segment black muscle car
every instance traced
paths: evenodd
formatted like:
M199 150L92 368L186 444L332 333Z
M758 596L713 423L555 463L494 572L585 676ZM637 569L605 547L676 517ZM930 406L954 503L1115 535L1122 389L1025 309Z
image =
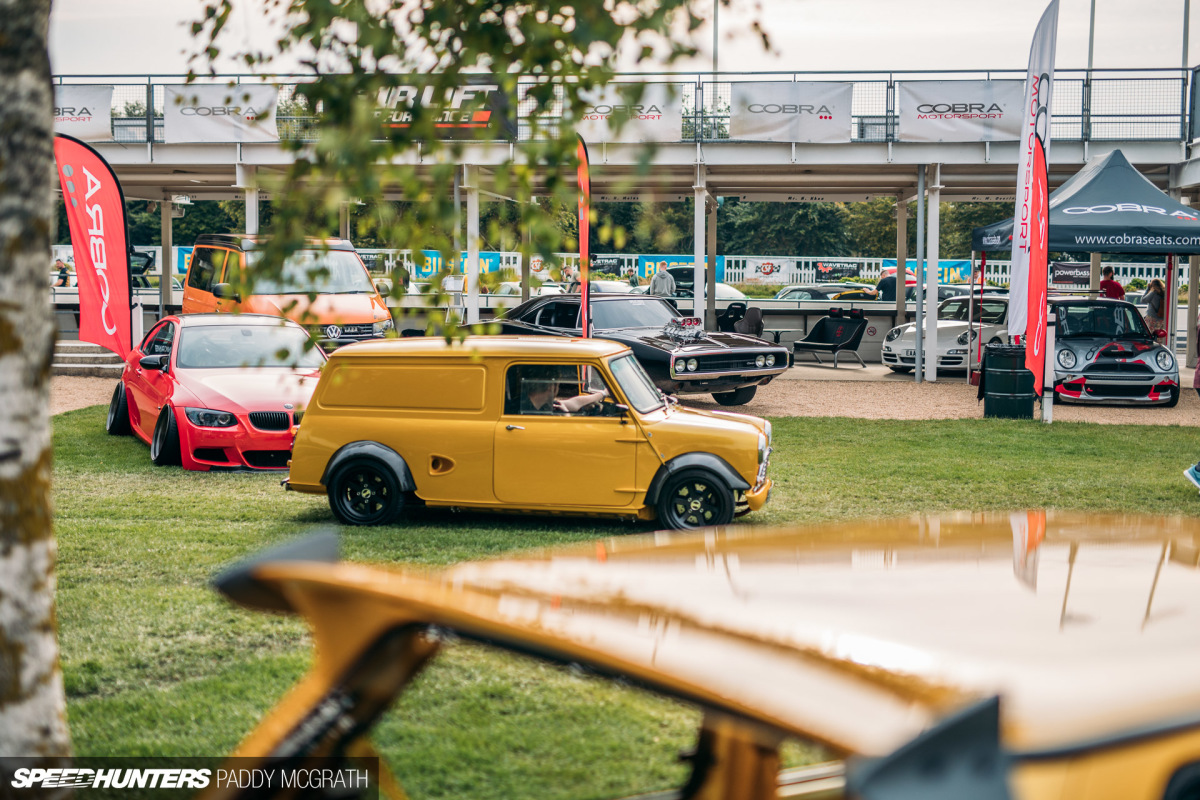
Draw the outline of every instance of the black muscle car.
M590 299L594 336L628 345L658 388L669 394L712 394L715 401L723 405L743 405L753 398L759 385L764 385L789 367L788 349L748 335L722 332L705 332L697 318L681 318L674 306L660 298L634 295L596 294ZM537 334L570 337L580 335L580 297L576 295L551 295L534 298L512 309L493 322L501 324L501 334L511 335Z

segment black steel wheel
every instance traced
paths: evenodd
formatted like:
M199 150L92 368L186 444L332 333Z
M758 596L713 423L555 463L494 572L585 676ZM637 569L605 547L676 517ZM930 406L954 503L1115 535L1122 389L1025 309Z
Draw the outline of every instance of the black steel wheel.
M108 434L116 436L125 436L131 434L131 427L127 397L123 384L120 380L117 384L110 402L105 426Z
M665 527L675 529L688 529L728 524L732 521L734 512L734 497L732 491L723 480L705 469L686 469L669 478L660 492L656 506L659 522Z
M746 404L752 400L756 394L758 386L749 386L740 388L730 392L716 393L712 394L713 399L719 404L725 406L734 406Z
M344 525L384 525L395 521L403 510L406 498L392 469L380 461L369 457L352 458L337 468L329 481L327 488L331 510Z
M163 408L157 420L150 444L150 454L153 463L158 466L177 465L181 464L179 435L174 410L168 405Z

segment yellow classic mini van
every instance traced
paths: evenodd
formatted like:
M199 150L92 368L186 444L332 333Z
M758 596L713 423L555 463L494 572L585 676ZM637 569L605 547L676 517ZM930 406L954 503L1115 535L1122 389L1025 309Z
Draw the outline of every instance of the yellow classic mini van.
M736 514L761 508L772 485L767 476L771 437L771 423L749 415L684 409L657 390L627 346L606 340L495 336L450 343L434 338L393 339L350 346L334 353L323 372L296 439L287 489L328 495L333 512L344 524L386 524L395 520L414 497L430 506L656 518L666 528L692 528L730 522Z
M265 237L229 234L204 234L197 238L189 263L182 306L183 314L234 311L286 317L308 328L318 340L335 346L383 336L395 327L389 310L361 259L349 241L337 239L310 241L286 261L279 277L255 276L251 294L241 295L244 271L255 269Z

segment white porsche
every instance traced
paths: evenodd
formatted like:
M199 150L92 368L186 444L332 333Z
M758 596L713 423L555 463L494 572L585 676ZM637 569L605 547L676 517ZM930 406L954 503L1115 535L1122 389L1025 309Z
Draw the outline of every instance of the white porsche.
M969 360L978 365L982 346L995 342L1007 342L1007 324L1008 298L1002 296L976 295L973 310L969 309L967 296L953 297L942 302L938 308L936 351L939 369L966 369ZM917 362L915 322L892 328L885 336L882 351L882 362L895 372L909 372Z

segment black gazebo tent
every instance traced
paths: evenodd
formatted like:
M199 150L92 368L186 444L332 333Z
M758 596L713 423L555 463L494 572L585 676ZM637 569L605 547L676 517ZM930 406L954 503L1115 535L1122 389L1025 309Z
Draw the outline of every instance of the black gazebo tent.
M1049 252L1075 252L1170 254L1181 255L1200 254L1200 211L1178 203L1156 187L1130 164L1119 150L1094 158L1049 196ZM973 230L973 250L981 253L1011 249L1013 220L1009 219Z
M1167 254L1167 296L1174 299L1177 282L1174 256L1200 254L1200 209L1193 209L1170 198L1133 167L1119 150L1090 159L1086 166L1049 195L1049 252ZM1009 219L973 230L973 250L983 253L1012 250L1013 219ZM1167 305L1169 340L1174 345L1175 304L1172 300Z

